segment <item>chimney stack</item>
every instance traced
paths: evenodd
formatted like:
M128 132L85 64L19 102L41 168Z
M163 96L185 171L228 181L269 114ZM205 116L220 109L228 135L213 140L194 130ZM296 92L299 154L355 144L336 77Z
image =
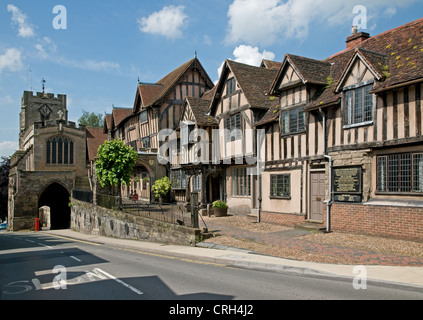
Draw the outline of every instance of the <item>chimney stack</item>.
M349 49L357 46L362 42L370 38L370 34L365 32L362 32L358 33L358 28L357 26L353 26L352 28L352 32L351 36L348 37L346 41L347 45L347 49Z

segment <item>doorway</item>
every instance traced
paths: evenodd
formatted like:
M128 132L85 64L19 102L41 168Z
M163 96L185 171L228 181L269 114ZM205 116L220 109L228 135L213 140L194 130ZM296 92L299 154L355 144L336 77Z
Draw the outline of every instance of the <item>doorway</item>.
M324 171L322 172L310 172L310 206L309 219L313 221L323 221L323 217L324 203L326 192L326 175Z
M220 175L209 175L206 182L207 188L207 203L212 203L217 200L223 200L222 189L221 188L222 179Z
M65 187L58 183L53 183L46 188L42 193L39 199L38 204L38 208L46 207L50 208L50 227L52 230L69 229L71 222L71 211L69 205L70 194Z

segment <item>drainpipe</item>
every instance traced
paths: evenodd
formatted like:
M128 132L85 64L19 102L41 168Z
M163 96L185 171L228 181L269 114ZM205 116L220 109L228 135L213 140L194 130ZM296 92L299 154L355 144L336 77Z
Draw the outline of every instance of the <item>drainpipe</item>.
M332 157L327 154L326 137L326 113L321 110L323 109L319 108L319 111L323 118L323 153L324 157L328 160L329 164L329 199L325 201L326 205L326 212L327 210L326 217L326 233L330 233L331 231L330 218L331 220L331 207L333 202L332 193L332 176L333 162Z

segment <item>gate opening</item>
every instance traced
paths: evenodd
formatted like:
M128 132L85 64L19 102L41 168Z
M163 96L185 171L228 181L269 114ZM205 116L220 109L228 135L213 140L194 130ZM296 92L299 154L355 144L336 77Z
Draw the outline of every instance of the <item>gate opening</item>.
M69 229L71 221L71 211L69 206L70 196L69 192L61 185L57 183L53 183L44 190L39 199L38 208L49 207L50 211L49 218L50 216L50 229L52 230Z

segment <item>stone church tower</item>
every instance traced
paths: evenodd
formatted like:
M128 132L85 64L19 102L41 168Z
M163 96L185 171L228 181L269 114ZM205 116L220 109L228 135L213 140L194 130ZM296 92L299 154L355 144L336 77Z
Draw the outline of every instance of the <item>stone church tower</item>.
M54 229L70 228L70 216L69 199L76 184L87 179L86 154L86 128L81 125L78 129L75 123L68 121L68 115L66 95L57 95L46 93L36 93L25 91L22 98L20 118L19 149L11 158L11 167L10 171L8 220L10 229L14 231L34 228L35 218L44 218L41 223ZM39 211L41 207L48 207L50 213L48 217L40 217Z

